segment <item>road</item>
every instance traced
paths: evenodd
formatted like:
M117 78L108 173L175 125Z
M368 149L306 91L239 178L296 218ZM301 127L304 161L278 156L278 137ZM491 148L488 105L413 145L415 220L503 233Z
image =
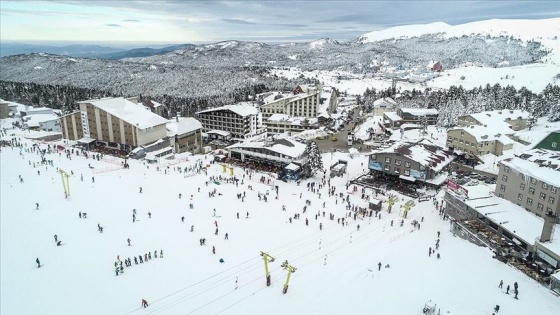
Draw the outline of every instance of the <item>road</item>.
M333 152L333 150L339 150L343 152L348 152L348 149L352 147L359 150L364 145L356 144L352 146L348 146L347 143L348 129L352 130L355 128L356 124L360 118L359 115L359 109L354 109L353 117L353 121L349 122L341 131L337 132L333 135L329 135L329 136L322 140L315 140L321 152ZM332 141L332 137L336 137L339 141ZM362 152L363 150L359 151Z

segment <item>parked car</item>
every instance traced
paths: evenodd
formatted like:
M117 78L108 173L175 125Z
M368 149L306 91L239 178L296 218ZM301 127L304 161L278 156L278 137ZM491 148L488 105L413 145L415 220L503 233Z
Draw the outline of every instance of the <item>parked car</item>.
M338 141L338 138L337 137L333 137L332 136L331 141Z
M322 140L325 138L321 136L318 136L314 139L318 140Z

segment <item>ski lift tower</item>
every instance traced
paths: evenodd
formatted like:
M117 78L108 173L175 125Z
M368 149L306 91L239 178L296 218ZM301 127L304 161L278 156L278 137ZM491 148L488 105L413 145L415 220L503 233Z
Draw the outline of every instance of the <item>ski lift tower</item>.
M407 215L411 208L415 206L415 202L412 200L408 200L403 206L404 209L403 218L407 219Z
M263 258L265 266L266 278L267 287L268 286L270 286L271 282L271 278L269 273L268 262L272 262L276 259L268 254L268 253L261 251L261 254L260 254Z
M281 267L288 271L287 279L283 289L283 294L286 294L288 289L290 279L292 272L293 274L296 270L296 268L288 264L288 262L287 260L282 263Z
M65 198L67 198L70 196L70 192L69 177L68 173L67 173L61 169L59 169L59 172L61 176L62 180L63 188L64 188Z
M394 197L390 197L387 202L388 206L388 213L391 213L392 207L396 202L397 200L398 202L398 198L397 198L393 196Z

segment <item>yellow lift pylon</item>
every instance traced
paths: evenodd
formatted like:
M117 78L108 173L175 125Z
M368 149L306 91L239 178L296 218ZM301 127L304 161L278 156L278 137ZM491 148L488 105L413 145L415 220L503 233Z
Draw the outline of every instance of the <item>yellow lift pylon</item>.
M61 176L64 190L65 196L65 198L67 198L71 195L70 194L69 175L64 171L61 169L59 169L59 172Z
M394 197L390 197L387 202L388 206L388 213L391 213L392 207L396 202L397 200L398 202L398 198Z
M274 262L275 258L269 255L268 253L261 251L261 255L263 258L265 267L266 277L266 282L267 286L270 286L271 282L271 278L269 272L268 263L270 262Z
M291 278L291 274L295 272L297 268L294 267L290 265L289 264L287 260L286 261L282 263L281 267L288 271L287 279L283 289L283 294L286 294L288 290L290 278Z
M415 202L412 200L408 200L403 206L404 209L403 218L407 218L407 215L411 208L415 206Z

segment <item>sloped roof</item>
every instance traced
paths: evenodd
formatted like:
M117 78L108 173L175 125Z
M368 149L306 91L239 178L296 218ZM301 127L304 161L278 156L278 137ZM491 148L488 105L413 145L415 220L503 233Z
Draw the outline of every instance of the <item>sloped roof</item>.
M394 141L389 147L373 151L369 154L387 153L392 154L397 154L408 158L417 162L426 167L431 167L429 168L435 171L439 171L453 160L453 155L448 151L429 140L424 138L417 141Z
M523 110L510 110L506 109L504 110L500 110L486 111L478 113L474 113L467 116L469 116L476 120L483 125L495 125L497 121L504 122L508 119L515 120L519 118L523 119L527 119L532 115L528 112Z
M202 128L202 124L194 118L190 117L180 117L177 123L176 119L169 120L166 126L169 131L173 134L182 135Z
M128 123L141 129L144 129L165 124L168 122L165 118L155 114L143 107L121 97L116 98L109 98L94 100L82 101L77 103L89 103Z
M203 110L196 113L197 114L210 113L216 111L224 110L231 111L243 117L258 114L258 109L255 107L249 104L244 103L240 103L240 104L231 105L227 105L219 107Z
M297 141L290 137L283 137L285 138L280 138L273 142L261 141L249 141L237 143L227 147L227 149L244 148L262 148L278 153L286 155L293 158L298 158L304 153L306 145Z
M532 149L516 155L515 157L503 160L500 163L504 164L512 169L531 177L545 182L556 187L560 187L560 153L558 152L544 149Z

